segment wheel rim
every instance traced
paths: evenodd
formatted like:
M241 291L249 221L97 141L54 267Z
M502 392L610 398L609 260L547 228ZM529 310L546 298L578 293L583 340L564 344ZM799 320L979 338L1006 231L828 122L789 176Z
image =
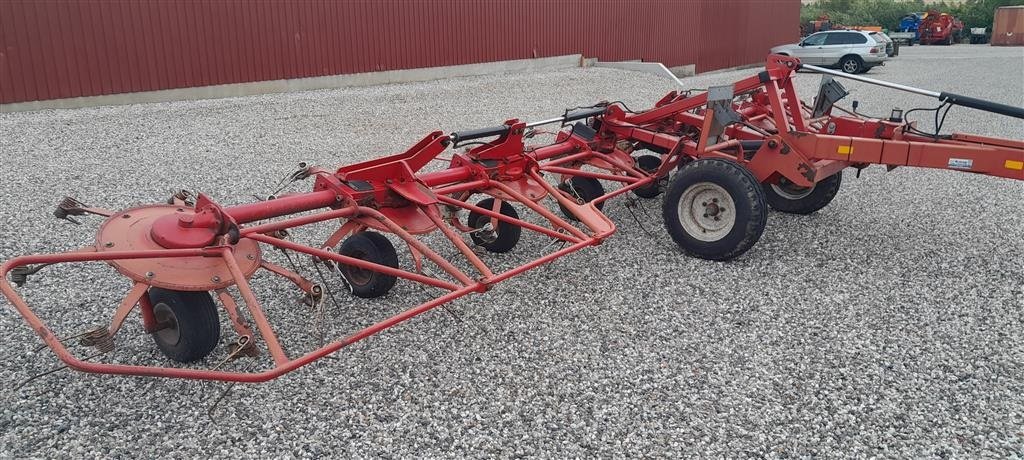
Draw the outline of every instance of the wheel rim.
M680 223L684 230L697 240L708 242L720 240L730 233L735 224L736 216L735 212L736 208L733 200L727 191L719 185L708 182L701 182L692 185L685 190L678 204L678 214Z
M472 226L478 230L474 233L479 240L485 244L490 244L497 240L498 237L497 230L491 226L491 217L482 215L476 219L476 223Z
M814 186L808 187L801 187L794 184L790 181L782 177L778 182L771 184L772 190L778 195L790 200L798 200L809 196L814 190Z
M560 188L570 194L575 200L577 204L581 205L585 204L585 200L583 199L582 194L571 184L572 183L568 181L564 182Z
M161 342L171 345L176 345L180 340L181 335L175 315L169 306L164 303L159 303L153 306L153 312L155 320L159 327L155 334L157 335Z
M853 73L857 70L858 66L857 62L852 60L847 60L843 65L843 69L848 73Z
M362 286L368 284L372 278L374 271L351 265L346 265L346 277L350 283ZM361 251L359 251L347 255L350 257L362 260L367 260L367 254Z

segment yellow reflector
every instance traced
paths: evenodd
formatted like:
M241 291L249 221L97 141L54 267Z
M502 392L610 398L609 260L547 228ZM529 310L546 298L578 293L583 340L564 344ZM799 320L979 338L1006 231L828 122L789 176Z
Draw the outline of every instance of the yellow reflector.
M837 154L850 155L852 152L854 147L850 146L840 145L837 149Z
M1004 164L1005 168L1013 170L1024 170L1024 161L1006 160Z

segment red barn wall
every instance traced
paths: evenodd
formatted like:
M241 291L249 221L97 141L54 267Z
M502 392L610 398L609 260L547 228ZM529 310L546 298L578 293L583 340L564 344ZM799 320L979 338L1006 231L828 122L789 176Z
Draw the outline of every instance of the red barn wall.
M762 61L771 46L797 40L800 0L380 0L376 1L280 0L233 0L211 1L173 0L0 0L0 103L8 103L201 86L452 65L575 54L607 61L638 59L663 62L669 67L694 63L700 72Z

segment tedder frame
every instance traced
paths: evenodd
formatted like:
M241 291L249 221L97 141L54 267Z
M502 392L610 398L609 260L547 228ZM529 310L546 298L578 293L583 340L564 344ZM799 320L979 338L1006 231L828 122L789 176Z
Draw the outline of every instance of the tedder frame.
M648 110L633 112L619 102L567 110L563 116L531 123L512 119L497 127L450 133L432 132L405 152L333 170L303 166L292 179L313 178L313 190L237 206L222 206L203 194L178 193L167 202L114 212L65 198L54 214L63 219L90 213L105 217L93 244L74 252L19 256L2 264L0 291L66 366L85 372L248 382L271 380L408 319L589 246L600 244L615 232L615 225L600 209L607 200L628 193L649 199L664 193L662 207L667 232L686 253L708 260L732 260L754 246L764 229L769 206L784 212L807 214L823 208L837 195L844 169L877 165L950 169L1024 181L1024 145L1022 141L966 134L940 134L939 112L955 104L1024 119L1023 109L947 93L938 93L804 65L796 58L772 55L760 73L734 83L697 93L672 91ZM319 266L338 272L354 297L384 297L399 278L438 290L436 297L296 357L286 353L249 281L261 269L293 282L311 303L322 302L326 287L262 257L266 247L307 255ZM82 358L60 334L45 323L16 289L49 264L105 262L128 280L131 286L108 322L71 337L99 351ZM833 75L938 98L935 132L929 134L894 110L889 119L866 118L834 105L847 93ZM144 328L168 358L179 363L200 363L220 344L220 310L226 313L237 336L215 366L126 364L93 360L115 350L117 332L137 308ZM487 264L488 254L513 252L524 229L558 243L502 272ZM792 82L799 68L826 74L813 105L800 102ZM336 222L338 226L322 244L305 244L292 240L309 225ZM271 364L256 372L223 370L226 361L267 352ZM549 144L526 145L544 125L573 123ZM448 149L454 151L446 169L428 171L427 165ZM394 240L407 248L412 267L401 268ZM440 235L443 245L426 243L428 234ZM453 250L457 255L452 261L440 254ZM608 182L622 185L605 192Z

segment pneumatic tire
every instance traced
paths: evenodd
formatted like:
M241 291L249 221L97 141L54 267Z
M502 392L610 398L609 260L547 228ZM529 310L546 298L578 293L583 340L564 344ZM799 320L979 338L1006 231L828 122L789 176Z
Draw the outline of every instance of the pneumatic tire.
M758 241L764 230L767 220L767 205L763 189L751 172L737 163L718 158L696 160L684 166L676 176L663 201L663 215L667 231L673 239L687 254L707 260L726 261L742 255Z
M339 249L339 254L394 268L399 268L397 252L392 243L384 235L369 231L364 231L352 235L346 239ZM355 296L366 298L373 298L385 295L396 283L398 277L346 264L339 264L338 267Z
M520 239L522 228L511 223L499 220L496 228L489 229L483 232L472 233L471 238L474 243L492 253L507 253L515 247ZM468 218L468 225L475 229L481 229L491 224L491 217L471 211ZM502 200L499 213L512 218L519 219L519 215L513 206L507 201ZM476 206L486 209L491 210L494 204L494 198L489 198L479 201Z
M201 360L210 354L219 342L220 330L218 311L213 299L209 292L178 291L152 287L148 292L158 329L152 333L152 337L160 350L169 358L178 362L187 363Z
M815 212L827 206L836 196L841 186L842 178L842 172L838 172L808 188L796 186L784 178L780 178L777 183L764 183L763 188L767 202L775 210L786 213L805 215Z
M641 170L649 174L653 174L660 168L662 161L658 156L652 155L643 155L635 158L636 168ZM661 194L661 189L659 185L659 181L655 181L645 186L633 189L633 193L639 197L644 198L654 198Z
M575 176L568 180L559 184L558 189L567 193L575 199L578 204L582 205L604 195L605 191L603 185L596 179L591 177ZM580 220L567 208L559 203L559 207L562 213L569 219L575 221ZM594 206L599 210L603 209L604 202L599 202Z

